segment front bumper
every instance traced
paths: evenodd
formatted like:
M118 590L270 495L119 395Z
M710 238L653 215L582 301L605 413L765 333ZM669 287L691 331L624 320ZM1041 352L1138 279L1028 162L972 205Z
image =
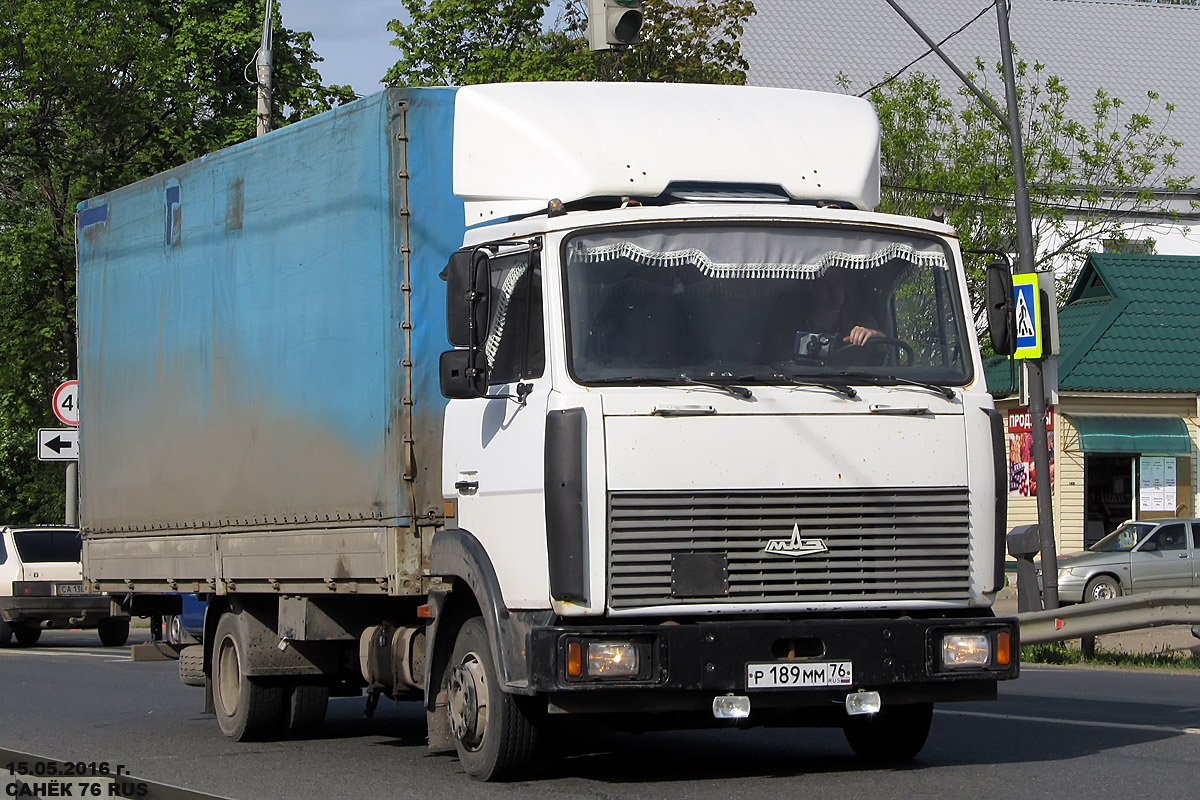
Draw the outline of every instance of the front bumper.
M997 681L1018 677L1019 630L1016 619L987 617L966 619L909 619L701 621L664 625L552 626L532 629L529 641L530 688L549 694L553 705L567 711L682 711L707 709L716 695L747 693L756 709L825 706L841 703L850 692L879 691L886 704L994 699ZM853 684L839 687L747 689L747 663L813 663L850 661L853 666ZM572 641L631 641L637 644L642 665L636 678L573 678L567 675L567 647ZM985 633L995 646L998 634L1008 634L1010 663L951 669L941 665L941 637L951 633Z
M1080 578L1070 574L1060 575L1057 585L1059 602L1075 604L1084 602L1084 591L1090 576Z

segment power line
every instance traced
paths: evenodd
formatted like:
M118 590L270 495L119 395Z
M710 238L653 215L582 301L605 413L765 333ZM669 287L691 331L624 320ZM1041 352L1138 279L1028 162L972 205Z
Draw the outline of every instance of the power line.
M928 56L934 53L934 49L930 49L901 68L896 72L858 95L860 97L864 97L876 90L894 81L910 68ZM951 39L963 32L971 25L996 6L992 3L985 7L970 20L938 42L939 48Z

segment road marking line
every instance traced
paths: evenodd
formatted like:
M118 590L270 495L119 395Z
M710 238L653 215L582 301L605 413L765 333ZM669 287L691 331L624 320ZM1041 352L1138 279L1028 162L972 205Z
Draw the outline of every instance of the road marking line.
M97 652L91 652L58 648L40 648L19 650L5 649L0 649L0 656L17 657L29 655L34 656L57 656L64 655L82 657L102 658L113 659L113 653ZM130 661L132 657L117 657L117 661Z
M937 708L934 713L941 714L978 717L1012 721L1045 723L1086 727L1094 727L1185 734L1200 735L1200 728L1180 728L1155 725L1098 721L1061 719L982 712L943 709Z

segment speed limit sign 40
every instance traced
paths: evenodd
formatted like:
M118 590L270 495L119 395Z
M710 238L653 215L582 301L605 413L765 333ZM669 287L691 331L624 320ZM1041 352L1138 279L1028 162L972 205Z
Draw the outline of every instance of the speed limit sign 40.
M79 425L78 397L78 380L68 380L59 385L53 396L53 410L58 419L64 424L74 426Z

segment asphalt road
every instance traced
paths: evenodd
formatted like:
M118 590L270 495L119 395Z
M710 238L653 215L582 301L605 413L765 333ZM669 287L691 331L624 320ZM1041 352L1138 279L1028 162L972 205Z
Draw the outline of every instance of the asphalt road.
M512 785L484 785L469 780L452 756L427 754L422 711L418 705L382 702L374 719L363 720L361 699L333 700L322 739L241 745L222 738L212 717L201 714L202 691L179 684L174 662L131 662L126 649L100 648L93 632L47 632L37 647L0 649L0 747L68 761L108 760L141 778L232 798L297 799L318 797L444 799L449 796L523 798L678 798L682 800L790 798L1041 797L1193 797L1200 768L1200 674L1027 666L1019 680L1002 685L1000 702L939 706L928 746L910 767L866 768L852 755L839 730L767 729L595 736L575 754L555 762L538 779Z

